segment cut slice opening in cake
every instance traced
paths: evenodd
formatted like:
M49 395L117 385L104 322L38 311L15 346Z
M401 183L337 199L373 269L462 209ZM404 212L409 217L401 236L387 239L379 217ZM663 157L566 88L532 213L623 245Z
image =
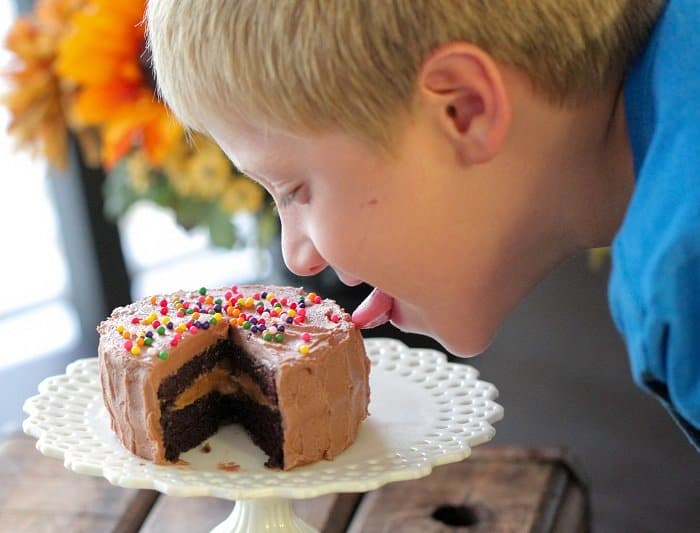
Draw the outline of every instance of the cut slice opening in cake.
M274 389L266 393L263 388L265 381L264 370L256 366L254 361L239 347L229 340L221 340L185 365L175 374L165 379L159 387L158 394L160 403L165 457L169 461L176 461L180 454L196 446L218 431L221 424L240 423L247 431L253 440L269 457L266 467L283 468L282 431L282 422Z

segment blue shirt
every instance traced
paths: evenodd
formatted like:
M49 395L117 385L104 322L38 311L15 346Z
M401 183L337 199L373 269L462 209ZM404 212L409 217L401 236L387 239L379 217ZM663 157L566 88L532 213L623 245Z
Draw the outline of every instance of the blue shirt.
M636 175L635 189L621 227L613 242L612 251L613 266L609 286L609 299L613 317L626 342L635 381L662 400L691 441L700 449L700 35L700 3L696 0L674 0L669 2L657 23L643 53L630 68L624 87L625 107Z

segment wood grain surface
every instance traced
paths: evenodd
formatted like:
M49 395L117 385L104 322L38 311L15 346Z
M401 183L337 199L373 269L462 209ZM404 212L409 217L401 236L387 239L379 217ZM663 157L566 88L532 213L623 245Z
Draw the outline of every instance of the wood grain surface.
M470 459L437 468L427 477L417 480L393 483L366 494L337 494L293 502L297 515L324 533L396 532L583 533L589 531L590 514L586 484L572 459L560 450L485 446L475 449ZM61 460L43 456L35 448L35 439L23 435L15 434L0 441L0 532L24 533L141 532L206 532L226 518L232 511L234 502L210 498L184 498L162 495L154 491L126 489L113 486L103 478L76 474L64 468Z

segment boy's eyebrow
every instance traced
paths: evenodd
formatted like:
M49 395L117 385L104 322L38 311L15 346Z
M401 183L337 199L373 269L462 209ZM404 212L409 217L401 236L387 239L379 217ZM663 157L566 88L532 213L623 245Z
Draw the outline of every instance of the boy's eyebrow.
M279 181L278 174L271 168L262 168L259 172L255 172L251 170L241 166L236 165L239 170L246 175L253 179L264 183L272 181Z

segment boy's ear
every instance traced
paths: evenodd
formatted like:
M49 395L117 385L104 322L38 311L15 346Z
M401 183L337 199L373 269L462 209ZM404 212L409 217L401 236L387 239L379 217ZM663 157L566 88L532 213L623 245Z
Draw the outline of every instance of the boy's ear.
M454 145L462 161L468 164L482 163L490 160L497 154L510 125L511 111L510 103L499 68L491 57L476 46L462 42L455 42L440 47L432 52L421 65L418 77L419 99L429 114L436 120L436 124Z

